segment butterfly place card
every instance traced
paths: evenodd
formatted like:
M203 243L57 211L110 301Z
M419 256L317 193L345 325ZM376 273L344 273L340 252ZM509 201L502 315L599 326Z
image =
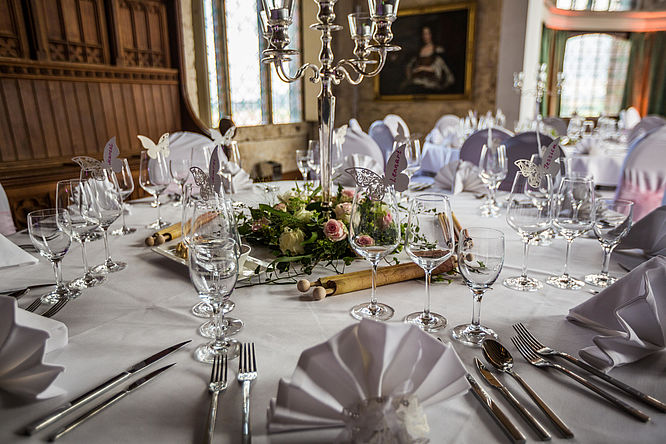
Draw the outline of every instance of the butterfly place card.
M232 140L236 133L236 127L231 118L222 118L219 123L218 129L214 128L209 129L210 136L213 140L215 142L215 146L226 146L230 144Z
M221 189L221 178L219 174L220 164L218 149L217 145L211 155L209 164L208 173L204 172L200 167L191 167L190 170L194 178L194 182L200 189L201 196L205 201L220 193Z
M349 168L344 170L353 177L358 187L365 188L367 194L373 200L381 200L391 187L400 192L407 190L409 183L409 177L403 173L407 166L407 159L405 153L406 146L403 142L391 155L385 168L384 175L381 176L371 170L361 167Z
M560 165L559 161L562 151L559 145L559 137L547 147L542 157L542 161L540 165L538 165L530 160L523 159L517 160L513 163L519 168L521 174L528 179L529 186L538 187L541 181L545 175L550 175L551 177L555 177L560 169Z
M170 152L169 147L169 133L164 133L159 139L158 143L156 144L149 138L145 136L141 135L137 135L137 137L141 142L142 146L147 150L148 156L152 159L156 159L160 153L165 158L169 157Z
M122 169L122 160L118 158L120 153L116 142L116 138L114 135L106 144L103 152L102 161L96 159L88 156L77 156L71 159L80 166L82 170L92 171L94 179L103 180L104 178L102 170L109 169L116 173L120 172Z

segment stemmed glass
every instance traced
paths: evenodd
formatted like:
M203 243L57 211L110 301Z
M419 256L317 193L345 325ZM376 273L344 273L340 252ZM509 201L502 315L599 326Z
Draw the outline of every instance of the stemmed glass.
M553 212L553 224L557 230L565 239L567 243L566 250L566 256L563 273L559 276L551 276L545 281L551 285L563 289L581 289L585 283L570 276L568 270L571 246L574 239L580 236L593 227L594 223L595 203L594 185L592 179L587 177L566 177L562 180L557 195L554 199Z
M506 176L508 171L506 152L504 144L494 148L487 144L483 146L480 157L479 166L480 170L479 177L486 186L489 192L487 201L482 205L481 209L483 217L498 217L500 208L497 204L496 197L496 193L499 186Z
M215 339L209 343L198 347L195 351L195 356L198 361L211 363L216 356L226 355L229 360L238 356L240 347L237 341L226 337L222 327L224 319L223 303L232 293L238 277L238 259L237 252L238 248L235 241L223 238L214 240L203 238L192 239L189 251L189 265L190 277L199 295L203 298L212 306L213 316L213 324L215 328Z
M308 145L308 166L310 171L314 172L315 180L318 181L320 172L320 155L319 142L315 140L309 140Z
M308 178L309 165L310 157L310 152L307 150L296 150L296 161L297 167L303 178L303 180L307 182Z
M111 224L117 220L123 211L122 204L122 199L119 192L113 171L109 169L97 171L83 169L81 175L84 201L82 207L82 215L87 219L94 223L99 224L100 228L102 229L106 256L105 262L93 268L93 272L116 272L125 269L127 264L119 261L115 261L111 258L108 239L108 230Z
M70 282L69 287L77 289L81 289L93 287L102 284L107 278L102 274L96 274L92 272L89 266L87 257L86 244L99 225L99 224L92 221L84 217L84 206L87 201L85 197L84 185L80 179L72 179L57 182L56 189L56 209L68 210L69 218L69 223L62 226L69 236L80 243L81 247L84 270L84 275Z
M395 312L393 308L385 304L378 303L376 293L376 280L377 268L379 261L394 250L400 242L400 227L398 217L398 207L393 186L388 188L381 201L374 200L365 188L357 187L355 193L351 210L348 241L353 250L372 264L372 289L370 302L357 305L352 308L350 314L357 319L368 318L376 320L389 320Z
M413 198L409 212L407 228L405 236L405 248L412 261L425 270L425 281L426 303L423 311L409 314L405 318L405 322L414 324L426 331L436 331L446 326L447 321L444 316L430 311L431 300L430 285L432 271L451 257L455 247L454 231L451 216L451 209L448 197L440 194L423 194Z
M70 225L69 213L64 209L45 209L34 211L28 214L27 219L28 230L31 241L38 252L52 263L55 276L56 288L51 292L41 296L41 302L51 304L63 299L71 299L80 295L80 291L71 288L63 282L61 266L61 262L71 245L71 239L66 228Z
M239 168L241 168L241 161L240 152L236 141L231 141L229 144L220 146L228 161L227 163L222 162L221 171L226 180L225 188L225 192L230 193L234 193L235 191L233 184L233 174L237 171L233 167L233 163Z
M124 209L125 201L134 191L134 183L127 159L123 157L122 162L122 170L116 174L116 180L123 204L122 219L123 226L122 227L111 232L112 235L124 235L132 233L136 231L136 228L131 228L127 227L125 213Z
M416 136L412 136L405 140L394 142L394 150L403 144L406 146L404 153L407 161L407 168L403 171L409 178L411 184L411 179L415 172L421 168L422 154L420 141Z
M190 159L170 159L169 162L169 169L172 179L178 184L180 193L179 192L180 199L172 204L175 206L179 206L182 205L183 198L184 192L183 187L189 176L190 172Z
M513 182L511 193L508 204L506 218L508 225L521 236L523 244L523 261L520 276L511 277L504 279L504 285L509 288L521 291L535 291L544 287L540 281L527 276L527 262L529 247L532 240L536 238L550 227L551 223L552 182L550 175L544 175L537 187L530 185L528 178L524 177L521 172L517 172Z
M166 190L171 180L170 172L163 154L159 153L155 159L149 157L147 151L141 151L139 181L140 185L145 191L154 196L154 201L158 217L156 221L148 225L147 228L162 229L170 224L161 218L159 196Z
M498 230L487 228L468 228L461 231L458 246L459 270L465 282L473 294L473 306L472 323L460 325L452 329L452 337L457 340L468 345L479 346L485 338L497 338L497 334L492 330L480 324L480 308L482 298L486 291L491 288L498 277L503 266L505 251L505 242L503 233Z
M597 274L592 274L585 276L585 282L600 287L606 287L612 285L618 278L609 275L609 265L611 253L619 243L621 239L627 235L632 225L633 211L634 202L620 199L600 199L596 207L596 212L594 225L593 229L603 249L604 255L601 272Z

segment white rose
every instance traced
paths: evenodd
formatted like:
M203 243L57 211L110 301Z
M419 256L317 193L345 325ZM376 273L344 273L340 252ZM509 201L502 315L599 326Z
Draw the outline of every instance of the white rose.
M314 215L314 211L309 211L304 209L306 208L302 208L300 209L294 213L294 217L300 221L306 222L312 219L313 215Z
M282 233L279 238L279 245L280 249L283 254L287 254L287 252L291 252L293 254L301 254L305 252L303 245L305 235L302 230L298 229L299 228L293 230L287 226Z

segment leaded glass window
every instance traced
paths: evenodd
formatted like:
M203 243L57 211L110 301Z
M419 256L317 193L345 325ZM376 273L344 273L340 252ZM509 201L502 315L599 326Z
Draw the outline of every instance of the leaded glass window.
M632 6L632 0L557 0L556 5L557 9L576 10L609 11L623 11L630 10Z

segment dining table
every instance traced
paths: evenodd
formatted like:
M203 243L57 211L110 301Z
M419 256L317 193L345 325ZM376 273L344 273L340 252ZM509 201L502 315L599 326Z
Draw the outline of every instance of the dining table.
M66 396L31 402L3 396L0 411L0 443L42 443L54 428L27 437L18 434L22 427L158 351L185 340L193 341L152 367L175 363L168 371L59 440L64 443L182 443L203 441L210 396L208 389L211 366L194 360L193 350L207 340L197 333L203 319L192 316L191 309L199 300L186 266L154 252L143 241L155 231L145 227L157 216L148 199L130 202L127 223L138 230L127 236L110 237L111 257L127 262L127 269L109 275L105 284L85 290L53 317L68 326L69 344L46 355L45 361L65 367L53 384L67 391ZM597 332L565 320L569 309L592 297L590 285L574 292L547 286L536 292L518 292L502 286L502 279L520 274L522 259L522 240L504 218L481 218L481 201L469 192L450 196L452 208L463 227L493 227L505 233L506 255L501 275L481 303L481 323L493 329L512 354L516 370L569 426L575 436L570 442L593 443L663 442L666 432L666 415L638 402L600 381L608 390L651 416L645 424L613 408L610 404L559 373L533 367L522 358L509 339L515 335L511 324L522 322L536 337L551 347L577 355L579 349L590 346ZM251 426L254 443L306 443L333 442L342 429L267 433L267 410L271 399L276 397L279 379L291 376L303 351L323 342L356 321L348 312L353 305L370 300L370 289L328 297L319 301L303 299L295 284L301 276L282 284L256 282L257 277L239 281L231 297L236 306L229 314L245 323L234 339L255 344L257 373L251 392ZM464 365L532 442L538 437L509 404L477 374L473 358L484 360L481 350L452 340L451 329L472 319L472 294L458 275L432 283L432 309L448 318L447 326L433 335L452 345ZM432 443L508 442L506 437L471 392L425 407ZM661 400L666 400L666 355L662 350L634 363L613 369L609 374ZM220 397L214 443L241 442L242 390L236 379L238 360L229 361L229 385ZM419 279L378 287L378 300L395 308L395 317L388 322L400 323L405 315L422 309L425 299L424 281ZM531 246L528 265L529 274L542 280L562 271L565 254L565 240L556 237L549 246ZM569 268L576 278L601 270L602 250L596 238L585 236L574 240ZM42 257L36 265L0 270L0 288L13 288L54 279L49 261ZM496 375L542 422L556 441L563 440L518 384L506 374ZM232 196L233 200L249 206L275 202L276 194L260 184ZM63 262L64 279L74 279L82 273L80 247L73 243ZM91 265L104 262L103 242L95 241L87 247ZM181 208L165 201L161 216L170 223L180 222ZM316 266L310 279L337 274L332 268ZM371 264L359 258L344 271L368 270ZM269 251L253 244L251 256L271 260ZM30 242L26 233L16 233L8 238L19 245ZM34 291L17 301L25 308L40 292ZM610 272L620 277L627 272L613 261ZM295 185L292 180L275 183L282 192ZM397 259L407 263L407 255ZM112 391L99 400L112 397Z

